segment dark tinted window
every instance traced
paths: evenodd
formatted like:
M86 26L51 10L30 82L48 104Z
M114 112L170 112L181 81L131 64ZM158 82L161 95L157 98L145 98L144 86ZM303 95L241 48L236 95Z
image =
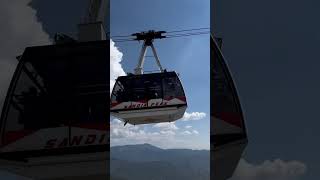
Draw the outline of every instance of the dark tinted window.
M131 96L132 101L136 101L145 100L147 99L145 88L145 83L146 85L145 78L134 78L136 79L132 79L129 83L130 83L130 90L126 91L129 92L131 89L132 93Z
M50 120L46 121L42 119L47 115L45 114L50 114L49 109L45 107L46 103L45 103L47 96L47 88L45 87L43 79L29 62L26 62L21 68L20 76L19 76L16 87L12 95L12 99L9 108L8 117L7 121L6 126L7 131L14 131L24 129L30 129L48 125L50 124Z
M162 92L163 92L162 88L163 84L162 85L162 80L161 76L156 76L146 80L145 84L146 92L148 99L154 99L163 98Z
M118 79L114 87L111 98L112 101L122 102L137 101L141 101L151 99L165 99L177 97L181 97L185 96L182 85L179 79L176 74L170 73L165 73L163 74L149 74L136 76L132 76L122 77Z
M177 76L171 75L172 76L168 76L164 77L163 82L164 87L164 91L165 99L177 97L181 97L184 96L183 88L181 83Z
M117 83L115 83L111 97L111 101L123 102L125 97L125 93L124 92L125 90L122 82L118 81L115 82Z
M238 101L238 97L234 86L233 81L229 72L227 66L224 61L223 57L221 53L213 40L211 40L211 46L213 46L212 57L213 59L211 63L212 63L211 75L211 89L212 93L211 100L211 111L215 117L220 117L221 113L236 113L240 114L242 113L240 107L240 105Z

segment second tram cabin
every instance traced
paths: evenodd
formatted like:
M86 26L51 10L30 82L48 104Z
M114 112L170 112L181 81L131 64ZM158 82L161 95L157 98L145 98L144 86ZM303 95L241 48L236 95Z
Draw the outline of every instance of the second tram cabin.
M176 73L174 72L165 72L147 74L122 76L117 79L111 95L111 115L120 118L124 121L131 124L142 124L166 122L171 122L176 120L182 118L187 107L186 97L181 83Z

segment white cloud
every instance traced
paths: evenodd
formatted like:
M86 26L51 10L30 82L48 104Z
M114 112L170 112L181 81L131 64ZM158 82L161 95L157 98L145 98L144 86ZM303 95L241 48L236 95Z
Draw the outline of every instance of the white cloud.
M189 131L185 131L180 134L184 135L189 135L193 134Z
M112 121L116 124L121 124L124 123L120 120L116 118L112 118Z
M115 44L111 39L110 42L110 94L115 83L115 81L118 76L122 76L126 75L126 74L123 69L121 64L120 64L122 60L123 54L115 45Z
M189 125L188 125L184 127L187 129L189 129L193 127Z
M160 135L160 133L158 132L153 132L152 135Z
M200 133L196 130L193 130L192 133L194 134L198 134Z
M0 19L1 28L0 39L0 101L0 113L2 108L2 104L12 76L17 63L16 56L21 55L26 47L32 46L45 45L51 44L48 34L43 30L42 25L38 20L36 16L36 11L28 5L32 0L2 0L0 3L0 10L1 14Z
M271 161L267 160L262 163L257 165L248 163L245 159L241 159L237 168L234 173L234 176L229 180L289 180L296 179L300 177L306 173L307 168L305 164L301 162L297 161L285 161L278 159Z
M172 122L171 125L165 124L167 125L148 124L150 125L138 125L134 126L130 124L124 126L124 122L120 121L121 120L114 118L110 118L110 140L111 146L119 145L138 144L148 143L165 149L170 148L177 148L200 149L208 149L209 145L200 145L196 143L192 140L181 136L181 132L179 132L179 128L175 126ZM193 131L189 131L190 134L194 133Z
M175 135L175 132L171 130L163 130L159 132L162 134L165 135Z
M190 135L194 134L198 135L200 133L196 130L189 131L187 130L185 131L184 131L180 134L185 135Z
M158 123L153 126L154 127L164 130L177 130L179 129L175 124L174 122L166 122L164 123Z
M196 120L200 120L206 117L206 113L202 112L194 112L190 113L186 112L185 113L182 119L184 121Z
M128 123L125 127L123 122L117 119L112 119L110 123L111 124L110 129L110 135L111 145L118 145L131 144L148 143L158 145L162 142L164 143L175 139L174 138L175 133L172 129L168 128L159 129L159 131L154 131L150 132L145 130L144 125L138 125L134 126ZM145 126L150 126L151 128L150 124Z
M124 127L124 123L120 120L116 118L111 118L111 123L112 127L110 130L110 137L113 138L125 138L134 137L138 135L145 134L141 131L139 126L135 126L130 124L128 124L125 126Z

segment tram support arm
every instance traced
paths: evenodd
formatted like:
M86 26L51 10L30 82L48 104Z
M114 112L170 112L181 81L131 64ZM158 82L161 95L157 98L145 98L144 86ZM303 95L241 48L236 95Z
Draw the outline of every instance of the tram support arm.
M147 50L147 46L145 42L144 42L143 46L141 50L138 64L136 68L135 69L135 74L143 74L143 66L145 59L146 52Z
M161 72L163 72L163 69L160 63L160 60L156 52L156 50L152 42L151 45L150 45L154 54L157 64L159 67Z

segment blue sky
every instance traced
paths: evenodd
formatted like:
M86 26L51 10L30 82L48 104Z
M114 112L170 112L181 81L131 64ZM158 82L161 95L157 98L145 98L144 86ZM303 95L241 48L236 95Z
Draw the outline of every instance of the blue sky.
M199 120L191 120L187 121L179 120L169 125L147 125L136 127L133 129L129 126L124 127L115 125L111 125L111 145L143 143L144 142L165 148L180 148L209 149L210 144L209 133L210 122L209 115L210 92L209 91L210 80L209 75L209 64L210 60L209 45L209 34L204 35L174 38L158 40L154 42L156 49L163 67L169 70L177 71L180 75L188 101L188 107L187 112L191 114L191 119L198 117ZM197 28L210 27L210 5L208 0L198 1L188 0L182 1L155 1L141 0L133 1L127 0L117 1L113 0L110 7L111 11L110 26L111 37L119 35L129 35L133 33L152 29L168 31ZM137 63L139 54L142 44L137 41L116 43L115 45L123 55L121 65L125 72L132 72ZM119 128L128 134L141 132L148 133L144 136L151 136L148 139L136 137L127 139L112 135L112 128ZM157 67L153 58L146 58L145 70L155 70ZM147 55L152 55L151 49L148 49ZM156 134L165 130L170 133ZM169 143L165 142L170 139ZM203 114L207 115L204 118Z

